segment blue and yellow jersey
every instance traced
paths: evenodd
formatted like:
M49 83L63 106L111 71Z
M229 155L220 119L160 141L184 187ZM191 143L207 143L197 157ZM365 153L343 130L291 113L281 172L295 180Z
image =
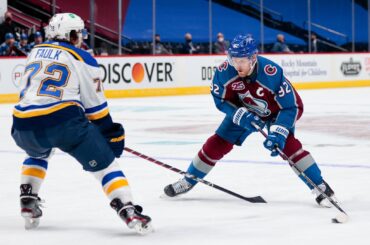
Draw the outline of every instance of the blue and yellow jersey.
M0 45L0 56L15 56L18 54L5 42ZM13 46L18 47L18 42L14 42L13 45Z
M91 120L97 120L109 115L108 106L103 91L101 81L102 75L96 60L87 52L77 48L70 44L63 42L45 42L34 47L28 57L24 74L21 81L20 102L15 106L13 114L14 122L14 127L21 130L27 130L45 127L49 127L66 120L84 114Z

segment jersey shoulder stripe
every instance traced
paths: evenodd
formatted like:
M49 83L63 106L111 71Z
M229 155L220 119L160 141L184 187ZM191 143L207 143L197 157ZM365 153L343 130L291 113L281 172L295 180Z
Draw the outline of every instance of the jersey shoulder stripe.
M74 46L67 43L61 42L47 42L34 46L37 48L47 47L51 48L60 49L66 51L72 55L75 59L83 62L91 66L95 67L99 67L99 66L95 58L94 58L87 52Z

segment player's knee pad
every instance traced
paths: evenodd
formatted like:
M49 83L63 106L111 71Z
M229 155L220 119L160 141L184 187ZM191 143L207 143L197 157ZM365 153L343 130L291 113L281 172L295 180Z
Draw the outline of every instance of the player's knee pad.
M230 152L232 150L233 146L233 145L216 134L215 134L209 138L203 146L201 151L198 153L199 157L205 157L210 159L214 161L217 161L223 158L223 156Z

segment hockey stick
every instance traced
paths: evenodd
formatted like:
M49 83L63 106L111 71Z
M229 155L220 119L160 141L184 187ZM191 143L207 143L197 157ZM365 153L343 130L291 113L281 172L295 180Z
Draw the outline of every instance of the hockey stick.
M205 180L189 174L189 173L180 170L170 165L164 163L160 161L143 154L136 151L125 146L125 150L130 153L144 159L163 167L180 174L186 177L216 189L231 195L235 197L239 198L252 203L266 203L266 201L260 196L250 197L246 197L231 191L215 184Z
M347 214L332 198L325 194L325 192L320 188L307 176L306 176L304 172L297 168L293 162L280 148L276 147L275 147L281 157L289 163L291 167L295 169L306 181L318 191L327 199L329 200L331 204L337 208L341 213L334 218L332 220L333 223L343 223L347 221L348 220L348 216ZM252 124L265 138L265 140L268 136L256 123L252 122Z

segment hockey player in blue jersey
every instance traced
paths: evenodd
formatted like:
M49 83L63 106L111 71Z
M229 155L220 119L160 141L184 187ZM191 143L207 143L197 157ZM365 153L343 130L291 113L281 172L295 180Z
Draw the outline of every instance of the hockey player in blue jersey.
M0 56L16 56L17 54L17 50L18 42L16 42L13 34L11 33L6 33L5 38L5 42L0 45Z
M29 44L28 43L28 36L25 34L21 34L20 41L18 45L18 49L22 51L25 55L28 55L29 51L30 53L31 48Z
M30 45L30 49L34 48L37 45L42 43L43 41L43 37L41 33L42 32L37 31L34 35L33 38L34 36L34 41L29 44Z
M110 205L127 225L140 233L145 233L151 231L151 217L142 214L142 207L134 205L128 181L115 158L120 157L123 151L125 137L122 125L112 121L101 83L101 72L96 60L88 53L79 48L84 32L84 23L79 16L69 13L55 14L51 19L46 31L48 37L50 41L39 44L34 47L28 57L22 82L23 86L20 95L20 102L14 107L13 117L12 136L17 144L28 154L24 161L21 176L20 194L21 214L25 219L25 225L26 229L36 228L42 215L40 204L39 192L47 171L49 160L53 153L54 148L58 148L72 156L82 165L83 169L91 173L101 184L105 193L110 200Z
M250 134L257 131L253 124L257 124L261 128L267 127L268 137L263 143L264 147L271 151L271 156L278 156L277 147L282 150L302 172L324 191L327 196L334 197L334 192L323 179L320 169L311 154L303 148L299 140L295 138L295 123L301 116L303 112L303 103L297 92L285 76L281 67L275 63L259 55L255 41L251 35L238 35L232 42L228 52L228 60L219 66L214 75L211 91L216 107L226 115L224 119L214 135L209 138L198 153L193 159L187 171L190 174L199 178L203 178L212 170L216 163L232 150L234 145L240 146ZM198 183L192 179L186 177L165 187L164 191L167 196L171 197L188 192ZM305 182L308 187L316 194L316 201L320 206L330 207L331 203L317 190L312 187L309 183Z

